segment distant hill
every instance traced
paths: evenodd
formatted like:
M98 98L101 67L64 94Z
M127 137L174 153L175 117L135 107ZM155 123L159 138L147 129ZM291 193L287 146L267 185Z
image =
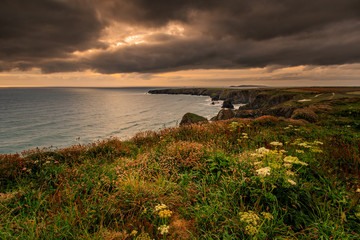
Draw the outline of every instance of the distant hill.
M243 88L263 88L268 86L262 85L240 85L238 86L229 86L232 88L236 87Z

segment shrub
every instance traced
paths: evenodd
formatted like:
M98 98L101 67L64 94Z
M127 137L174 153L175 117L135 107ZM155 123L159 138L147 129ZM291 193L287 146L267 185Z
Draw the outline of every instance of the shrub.
M317 122L318 120L318 115L310 108L303 108L299 109L296 109L293 113L291 117L291 118L296 119L303 119L309 122Z

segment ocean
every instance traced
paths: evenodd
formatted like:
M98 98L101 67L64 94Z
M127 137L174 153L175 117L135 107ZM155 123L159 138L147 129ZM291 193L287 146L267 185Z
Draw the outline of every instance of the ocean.
M163 128L177 126L185 112L191 112L209 118L216 115L221 107L221 103L212 105L209 97L203 96L177 95L157 95L147 94L148 90L158 88L0 88L0 154L21 152L30 149L48 147L52 149L67 147L76 144L86 144L114 137L122 139L127 139L133 136L138 132L149 130L158 130Z

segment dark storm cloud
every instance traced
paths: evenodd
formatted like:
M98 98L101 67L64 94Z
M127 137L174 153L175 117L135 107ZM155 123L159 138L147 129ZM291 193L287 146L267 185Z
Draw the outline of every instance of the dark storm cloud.
M97 40L104 25L97 19L95 10L78 1L33 0L29 1L23 0L5 0L0 2L0 59L8 61L34 61L45 60L48 58L53 58L66 57L68 54L77 50L82 50L95 47L101 47L102 44Z
M103 73L132 72L162 72L189 69L264 67L270 65L293 66L298 65L327 65L360 62L360 0L308 0L296 1L262 0L255 1L251 0L179 0L175 1L163 0L105 0L101 1L89 0L5 0L0 3L0 71L6 71L15 68L26 71L34 67L40 67L43 72L82 71L88 69ZM123 46L115 50L108 47L99 40L104 29L115 22L119 22L124 26L128 25L155 30L172 22L179 22L185 26L184 36L176 36L163 33L145 36L145 44ZM70 55L75 52L95 48L103 50L80 58Z
M331 27L342 37L334 37L334 32L330 30L325 30L312 34L304 34L293 37L286 37L276 38L265 41L257 41L247 40L239 41L235 38L229 39L204 39L176 40L164 43L149 45L135 45L110 52L106 52L94 55L86 60L87 66L99 72L105 73L128 72L162 72L178 70L195 69L211 69L209 68L228 69L254 67L264 67L270 65L295 66L298 65L329 65L360 62L360 22L345 22L347 23Z
M176 20L193 24L201 31L205 34L219 36L227 35L260 40L281 36L294 34L305 31L311 31L319 28L331 23L360 18L360 1L356 0L308 0L294 1L272 0L225 0L221 1L215 0L175 0L171 1L167 0L143 0L121 1L105 0L101 5L109 17L122 21L130 21L134 24L149 26L161 26L165 25L170 21Z

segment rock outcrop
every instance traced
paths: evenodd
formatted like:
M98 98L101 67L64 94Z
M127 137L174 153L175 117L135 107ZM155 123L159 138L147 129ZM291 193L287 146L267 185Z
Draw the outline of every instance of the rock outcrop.
M223 108L234 109L234 107L231 101L231 99L228 99L224 101L222 107Z
M225 120L230 119L235 117L235 111L231 109L224 109L220 110L218 114L216 115L218 116L216 116L211 119L212 121L221 120Z
M183 89L170 89L150 90L149 93L154 94L175 94L198 95L207 96L211 97L212 101L222 100L226 101L227 100L231 101L231 104L247 104L241 108L246 109L269 108L293 99L296 95L296 94L284 91L280 89L275 90L266 88L264 89L232 89L210 88L185 88Z
M186 88L184 89L172 89L152 90L148 93L157 94L185 94L209 96L213 101L224 100L222 110L214 117L210 120L224 120L234 118L251 118L253 119L268 115L270 116L304 120L308 122L314 122L318 121L320 115L326 113L330 109L329 102L330 100L334 103L339 100L334 99L325 99L318 103L304 102L299 101L299 99L309 99L313 98L318 101L319 93L328 92L342 92L360 90L357 88L284 88L276 89L272 88L242 89L204 88ZM237 110L232 110L233 104L246 104ZM345 101L352 101L350 98ZM356 112L351 114L360 114Z
M208 122L208 120L206 118L193 113L186 113L182 118L181 123L180 121L180 126L194 124L192 123Z

